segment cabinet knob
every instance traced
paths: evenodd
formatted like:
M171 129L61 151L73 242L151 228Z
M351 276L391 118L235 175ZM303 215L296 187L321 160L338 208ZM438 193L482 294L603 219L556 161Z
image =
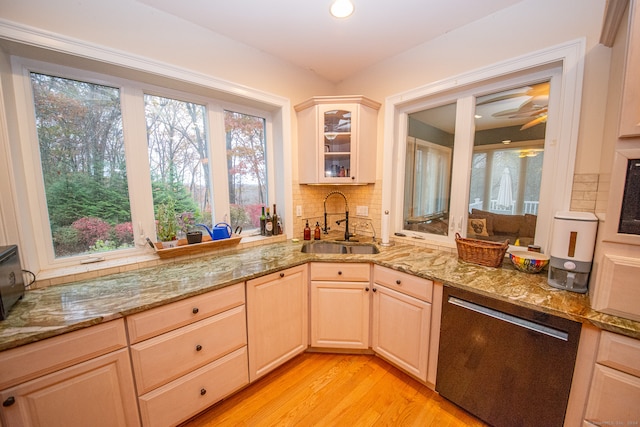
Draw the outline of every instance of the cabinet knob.
M372 288L373 292L377 292L377 288L373 288L373 290Z
M197 314L199 311L200 310L196 307L195 306L192 310L193 315L194 314Z
M7 407L11 406L15 403L15 399L13 396L9 396L3 403L3 407Z
M196 351L200 351L202 350L202 346L198 344L197 346L196 344Z
M402 284L401 283L401 280L399 279L397 279L395 283L398 285Z
M286 273L282 272L278 275L282 278L286 275L284 274Z
M207 392L205 388L202 388L200 391L201 396L204 396Z
M366 287L365 290L367 293L369 291L369 287Z
M352 176L351 179L354 180L355 180L355 176Z
M342 275L342 271L338 271L338 275Z

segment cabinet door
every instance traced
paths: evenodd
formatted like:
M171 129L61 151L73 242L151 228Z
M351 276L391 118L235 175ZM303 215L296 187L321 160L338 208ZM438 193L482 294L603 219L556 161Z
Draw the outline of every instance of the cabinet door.
M369 282L333 282L311 281L311 346L316 347L331 348L364 349L369 348L369 301L370 287Z
M630 11L629 22L627 54L622 95L622 106L620 118L620 137L629 137L640 136L640 85L638 82L638 76L640 72L640 5L637 1L630 1L629 4Z
M250 380L253 381L305 350L308 345L308 301L307 266L304 265L248 281L247 286L247 308L249 359Z
M597 425L637 425L640 415L640 378L601 365L596 363L585 416L585 420Z
M2 414L2 423L5 427L18 426L46 426L51 427L90 426L94 427L139 426L139 419L128 353L125 348L33 380L0 392L0 399L3 403Z
M319 181L326 183L350 183L357 175L357 166L355 160L357 153L357 138L358 106L354 104L336 104L332 105L319 105L318 112L320 125L319 130L319 139L322 143L319 154L320 163L319 168L320 174Z
M372 349L381 356L411 374L423 381L427 380L431 310L431 304L378 285L374 284L373 302Z

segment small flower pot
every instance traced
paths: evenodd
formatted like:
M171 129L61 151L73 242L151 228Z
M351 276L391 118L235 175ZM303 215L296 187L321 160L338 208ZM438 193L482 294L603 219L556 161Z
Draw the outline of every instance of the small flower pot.
M202 241L202 232L200 231L191 231L186 233L186 236L188 244L192 244L201 243Z

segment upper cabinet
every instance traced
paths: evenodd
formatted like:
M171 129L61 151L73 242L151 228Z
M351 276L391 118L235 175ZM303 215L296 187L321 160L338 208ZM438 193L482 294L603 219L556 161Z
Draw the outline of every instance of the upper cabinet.
M640 136L640 84L638 80L640 73L640 17L639 2L635 0L629 1L629 14L627 40L627 49L623 82L621 110L619 128L619 137L631 137ZM624 2L608 2L607 16L614 16L610 19L615 22L617 16L624 12ZM608 28L605 21L605 29L603 32ZM620 9L623 11L615 12Z
M381 104L361 96L342 96L338 97L314 97L294 107L297 113L298 122L299 180L300 184L361 184L374 183L376 178L377 124L377 114Z
M640 136L640 82L637 77L640 73L640 8L637 0L620 0L618 1L607 1L603 26L599 41L606 46L613 46L617 33L618 27L621 27L627 5L629 6L629 17L627 31L626 48L622 92L622 101L620 115L619 133L620 138Z

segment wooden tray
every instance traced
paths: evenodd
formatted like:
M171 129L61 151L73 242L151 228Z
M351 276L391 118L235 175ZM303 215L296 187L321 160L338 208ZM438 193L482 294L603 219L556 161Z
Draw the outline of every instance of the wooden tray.
M179 239L177 247L164 249L162 247L162 243L158 242L155 243L156 248L156 252L160 258L170 258L180 256L196 254L202 252L230 247L238 244L241 240L241 236L233 234L229 239L211 240L210 236L204 235L201 243L192 244L188 244L187 239Z

